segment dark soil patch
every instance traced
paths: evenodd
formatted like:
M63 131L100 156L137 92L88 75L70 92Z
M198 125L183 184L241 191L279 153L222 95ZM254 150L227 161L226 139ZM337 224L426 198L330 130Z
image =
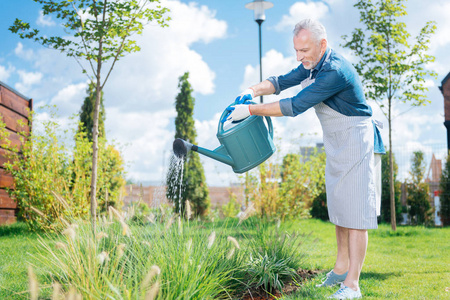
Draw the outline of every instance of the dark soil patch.
M267 293L264 289L260 288L246 291L241 299L244 300L267 300L278 299L283 295L287 295L292 293L300 289L301 289L301 283L305 281L314 277L323 272L322 270L308 270L300 269L296 272L300 277L298 282L296 283L292 281L285 283L282 291L275 290L274 293Z

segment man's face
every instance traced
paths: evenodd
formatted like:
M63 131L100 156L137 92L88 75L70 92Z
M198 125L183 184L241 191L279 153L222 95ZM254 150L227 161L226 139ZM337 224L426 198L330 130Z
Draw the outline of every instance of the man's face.
M320 60L326 49L326 40L322 40L319 44L311 35L310 31L302 29L293 39L294 47L296 52L297 60L303 63L304 68L309 70L313 68L317 65Z

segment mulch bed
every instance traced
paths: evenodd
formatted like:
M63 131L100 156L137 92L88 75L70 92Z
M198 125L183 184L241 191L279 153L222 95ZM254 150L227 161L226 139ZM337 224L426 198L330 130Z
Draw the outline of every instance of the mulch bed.
M261 288L253 290L249 290L243 295L242 300L267 300L278 299L283 295L287 295L292 293L300 289L301 289L301 283L304 281L312 278L323 272L322 270L307 270L301 269L296 272L300 277L300 282L296 283L292 282L286 282L282 290L282 291L275 290L275 292L269 295L265 290Z

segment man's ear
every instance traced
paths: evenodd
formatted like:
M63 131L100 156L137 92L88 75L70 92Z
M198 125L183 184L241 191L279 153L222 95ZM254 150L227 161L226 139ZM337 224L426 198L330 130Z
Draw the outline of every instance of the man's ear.
M322 39L320 43L321 53L325 53L327 46L327 41L326 39Z

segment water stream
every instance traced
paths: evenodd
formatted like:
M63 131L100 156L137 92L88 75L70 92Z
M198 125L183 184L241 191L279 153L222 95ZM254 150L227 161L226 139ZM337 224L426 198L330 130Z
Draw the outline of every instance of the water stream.
M183 187L182 182L183 184L184 168L184 157L178 157L175 155L171 155L169 169L166 177L171 179L167 180L168 186L168 190L171 191L172 196L174 197L173 202L178 201L178 210L179 216L181 216L182 198ZM176 194L178 199L175 198Z

